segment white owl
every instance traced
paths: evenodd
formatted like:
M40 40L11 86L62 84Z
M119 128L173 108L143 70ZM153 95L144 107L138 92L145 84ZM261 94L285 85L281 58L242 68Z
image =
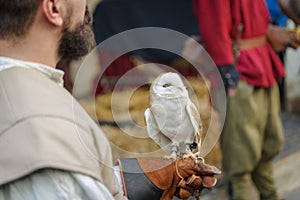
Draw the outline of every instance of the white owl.
M200 149L202 133L202 125L199 113L196 107L189 98L188 92L180 76L176 73L168 72L169 73L164 73L158 76L153 82L150 89L150 107L145 112L145 118L147 126L147 130L150 138L151 138L163 149L172 154L168 157L175 159L179 156L190 156L196 159L198 154L200 153ZM197 153L193 155L192 150L197 147Z

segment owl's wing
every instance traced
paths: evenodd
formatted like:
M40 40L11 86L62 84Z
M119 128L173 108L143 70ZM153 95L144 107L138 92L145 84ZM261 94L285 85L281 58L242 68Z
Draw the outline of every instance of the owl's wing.
M192 103L190 99L189 98L186 107L187 112L193 127L195 136L196 136L196 140L198 145L198 151L200 151L201 144L202 134L203 129L201 119L198 111L195 105Z
M150 109L148 108L147 108L144 114L147 127L147 131L150 138L154 140L161 148L170 153L171 151L171 140L161 132L157 126L156 120L155 120L153 115Z

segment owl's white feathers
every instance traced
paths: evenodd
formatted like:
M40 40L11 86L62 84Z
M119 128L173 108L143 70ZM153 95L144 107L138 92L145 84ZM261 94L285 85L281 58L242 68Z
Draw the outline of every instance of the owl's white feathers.
M188 92L180 76L176 73L169 72L159 75L153 82L150 89L150 107L145 112L145 118L147 126L147 130L150 138L151 138L162 148L166 151L172 154L172 158L176 153L176 157L187 153L191 153L191 148L192 144L197 144L197 151L200 151L202 129L202 125L199 113L196 107L189 98Z

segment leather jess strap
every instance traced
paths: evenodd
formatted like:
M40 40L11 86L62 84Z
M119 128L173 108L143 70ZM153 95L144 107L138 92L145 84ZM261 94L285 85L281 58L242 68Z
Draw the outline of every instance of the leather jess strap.
M266 35L261 36L247 39L239 39L237 43L238 45L238 49L241 50L249 49L258 47L264 45L267 41L267 39Z

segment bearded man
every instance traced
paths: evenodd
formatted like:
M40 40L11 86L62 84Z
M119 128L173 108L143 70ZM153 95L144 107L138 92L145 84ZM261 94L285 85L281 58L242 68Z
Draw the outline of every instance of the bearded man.
M132 199L153 199L145 189L145 185L140 186L132 182L125 187L126 180L128 180L128 172L123 183L123 191L119 180L122 173L113 170L113 165L111 151L108 140L98 127L82 108L62 86L63 72L54 68L60 59L74 60L87 54L94 47L94 38L89 26L91 19L84 0L0 0L0 134L0 199L28 199L32 200L43 199L106 199L125 199L130 196L130 191L141 196ZM141 170L139 174L140 179L130 176L134 181L147 182L150 189L156 188L157 193L153 195L153 190L149 190L152 195L159 197L165 188L160 190L155 183L170 179L174 175L177 184L172 183L173 188L165 194L166 199L172 198L176 190L179 196L183 194L187 197L195 190L215 185L216 181L213 175L220 172L204 164L192 166L199 172L184 173L184 178L189 181L189 175L198 175L189 182L181 181L179 186L180 177L174 171L168 171L168 176L160 177L159 181L150 182ZM131 159L125 167L140 169L139 163ZM209 177L201 184L201 174ZM150 164L157 161L147 160ZM181 166L186 166L183 159ZM174 169L172 162L169 169ZM185 170L179 168L176 172ZM144 190L138 193L139 188ZM182 188L177 190L177 186ZM155 174L154 178L159 177Z
M63 72L54 68L61 58L70 59L77 59L86 54L93 48L94 44L93 34L88 25L91 19L84 0L0 0L0 74L1 90L0 101L2 113L0 119L0 147L1 151L0 160L0 199L90 199L94 197L101 199L123 199L123 194L115 178L107 178L114 176L110 167L112 163L109 144L103 134L98 134L97 126L91 123L79 105L73 100L71 96L62 86ZM97 157L98 161L89 156L87 152L95 154L102 153ZM91 138L95 137L95 145L89 145ZM87 129L93 130L95 134L85 134ZM85 120L81 122L71 123L75 120ZM73 120L72 113L77 113ZM83 187L89 183L90 187ZM80 143L87 144L86 147Z

